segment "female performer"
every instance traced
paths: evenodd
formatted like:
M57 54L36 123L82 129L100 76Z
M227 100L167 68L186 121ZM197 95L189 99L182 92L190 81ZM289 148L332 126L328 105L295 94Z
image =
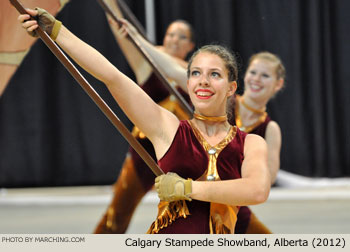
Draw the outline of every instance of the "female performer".
M233 101L233 118L230 122L236 124L242 131L259 135L266 140L268 148L268 165L271 177L271 185L275 182L277 174L280 168L280 152L282 139L280 127L277 122L273 121L266 112L267 103L283 88L285 77L285 68L280 58L276 55L269 52L260 52L250 57L244 79L244 92L242 96L236 95ZM267 227L258 220L248 207L241 207L238 215L238 219L235 232L238 233L249 233L253 234L262 233L272 233Z
M280 166L281 132L278 124L269 117L266 111L267 103L283 88L285 77L285 68L282 62L278 56L269 52L261 52L251 56L249 61L244 80L245 86L244 92L242 97L237 95L232 98L228 109L229 115L229 122L233 125L238 125L242 131L259 135L267 140L268 148L268 159L269 169L271 176L271 183L273 184ZM137 37L143 46L166 74L176 81L183 87L187 80L185 71L169 56L156 50L152 45L142 38L133 26L129 23L125 21L124 26ZM241 207L239 213L235 233L245 234L246 233L261 233L265 234L271 232L264 224L259 221L249 208L245 207Z
M237 66L234 56L227 50L220 46L204 46L194 53L188 65L188 79L187 84L188 92L195 110L194 117L190 120L181 121L173 114L157 104L135 83L116 68L102 55L74 35L45 11L40 11L38 16L39 22L44 18L52 22L45 22L44 28L57 43L66 52L83 68L106 85L112 95L129 118L152 142L160 167L166 174L156 178L156 188L160 199L159 212L157 218L147 233L233 233L239 206L263 203L267 199L270 188L270 175L267 162L267 145L263 138L254 134L246 134L228 123L226 109L228 98L236 92ZM36 20L29 20L30 16L26 13L18 18L24 28L31 33L39 26ZM39 11L33 10L27 10L31 16L37 16ZM139 108L144 108L143 113L139 113Z

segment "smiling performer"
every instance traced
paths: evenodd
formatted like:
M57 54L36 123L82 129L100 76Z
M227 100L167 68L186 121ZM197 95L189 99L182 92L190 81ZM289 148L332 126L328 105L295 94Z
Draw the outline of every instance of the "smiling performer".
M268 148L268 165L271 177L271 185L275 182L277 174L280 168L280 153L282 140L280 127L277 122L273 121L267 113L266 108L268 102L283 88L286 73L285 68L280 58L276 55L269 52L259 52L250 57L244 79L244 92L242 96L237 95L233 101L233 115L231 123L236 124L242 131L259 135L266 140ZM271 232L265 225L258 220L248 207L241 207L238 215L238 219L235 232L243 234L266 234Z
M272 179L270 184L273 184L280 166L281 132L278 124L270 118L265 110L268 102L283 88L285 76L285 68L282 62L278 56L269 52L261 52L251 56L246 72L244 80L245 84L245 90L242 97L238 96L232 97L228 110L230 124L239 126L242 131L259 135L267 140L268 148L268 161L270 174ZM155 60L165 73L180 84L187 82L185 71L175 63L173 59L167 55L158 51L147 41L138 34L138 38L142 45ZM262 234L272 233L264 224L259 221L249 208L245 207L241 207L239 213L235 232L241 234L249 233ZM128 27L129 32L133 32L137 34L136 30L128 23L123 24Z
M152 142L160 168L167 174L156 177L155 184L160 200L158 216L147 233L234 233L239 206L259 204L267 200L270 188L270 176L267 163L267 146L265 140L257 135L244 133L235 126L231 126L227 120L226 108L228 98L236 92L237 66L235 57L224 47L213 45L202 47L194 53L188 64L188 92L195 110L193 119L181 121L172 113L156 103L135 83L122 73L98 52L71 33L65 26L61 25L48 12L42 12L38 19L45 17L52 21L44 27L48 33L54 26L57 33L56 43L76 61L84 69L106 85L114 98L129 118ZM30 33L38 27L37 20L28 20L30 16L26 14L19 16L18 20L22 25ZM37 16L37 11L27 10L30 15ZM138 112L143 108L143 113Z

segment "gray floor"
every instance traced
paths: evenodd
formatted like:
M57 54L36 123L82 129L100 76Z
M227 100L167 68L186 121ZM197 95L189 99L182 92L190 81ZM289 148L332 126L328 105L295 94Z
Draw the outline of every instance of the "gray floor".
M92 233L94 227L106 208L111 196L111 187L104 186L100 187L79 187L57 188L23 189L0 190L0 234L72 234L76 233L85 234ZM286 234L297 234L320 233L324 234L331 233L350 234L350 186L342 186L340 187L301 188L295 189L273 188L268 201L263 204L251 207L256 215L275 233ZM157 211L157 196L153 193L149 193L137 209L127 233L140 234L145 233L151 223L154 219Z

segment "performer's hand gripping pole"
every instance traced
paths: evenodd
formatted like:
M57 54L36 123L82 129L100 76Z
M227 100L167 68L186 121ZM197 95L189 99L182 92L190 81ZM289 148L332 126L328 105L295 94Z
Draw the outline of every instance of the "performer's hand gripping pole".
M139 42L137 38L131 33L128 33L130 40L145 58L151 66L154 72L167 90L171 94L175 96L175 97L179 102L179 103L186 113L191 117L193 113L193 109L192 108L176 88L170 84L165 76L159 69L159 68L152 58ZM117 16L108 5L109 4L106 4L104 0L97 0L106 13L107 13L114 19L112 20L116 21L121 27L122 23Z
M126 127L104 101L87 81L70 61L66 56L43 29L39 26L36 30L39 36L47 46L80 85L105 115L117 129L132 147L140 156L153 172L157 176L163 174L163 172L152 158L139 142L135 139ZM19 13L23 14L27 14L26 10L19 1L15 0L10 0L11 4L17 9Z

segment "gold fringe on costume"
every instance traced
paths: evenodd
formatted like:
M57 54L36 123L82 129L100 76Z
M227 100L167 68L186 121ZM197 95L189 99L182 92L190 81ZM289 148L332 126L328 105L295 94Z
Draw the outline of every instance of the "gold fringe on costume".
M151 226L147 232L147 234L154 234L158 233L161 229L166 227L169 225L178 218L182 217L185 218L190 214L187 206L185 200L180 200L182 201L177 201L171 202L161 201L158 205L158 212L157 219L153 222Z
M233 234L235 230L235 226L237 221L237 214L239 209L238 207L221 204L215 203L211 203L210 206L210 221L209 219L210 234Z
M210 203L209 229L211 234L230 234L234 233L235 227L237 220L237 215L239 207L226 205L217 203ZM200 133L198 129L189 121L195 135L206 151L209 158L208 167L205 173L198 179L199 181L204 180L218 181L220 178L217 169L216 161L219 154L233 139L236 136L237 128L232 126L226 137L218 144L214 146L210 146ZM185 218L190 214L186 203L183 199L182 201L170 202L161 201L158 206L158 212L157 219L152 224L146 234L153 234L158 233L161 229L166 227L178 218L182 217Z

